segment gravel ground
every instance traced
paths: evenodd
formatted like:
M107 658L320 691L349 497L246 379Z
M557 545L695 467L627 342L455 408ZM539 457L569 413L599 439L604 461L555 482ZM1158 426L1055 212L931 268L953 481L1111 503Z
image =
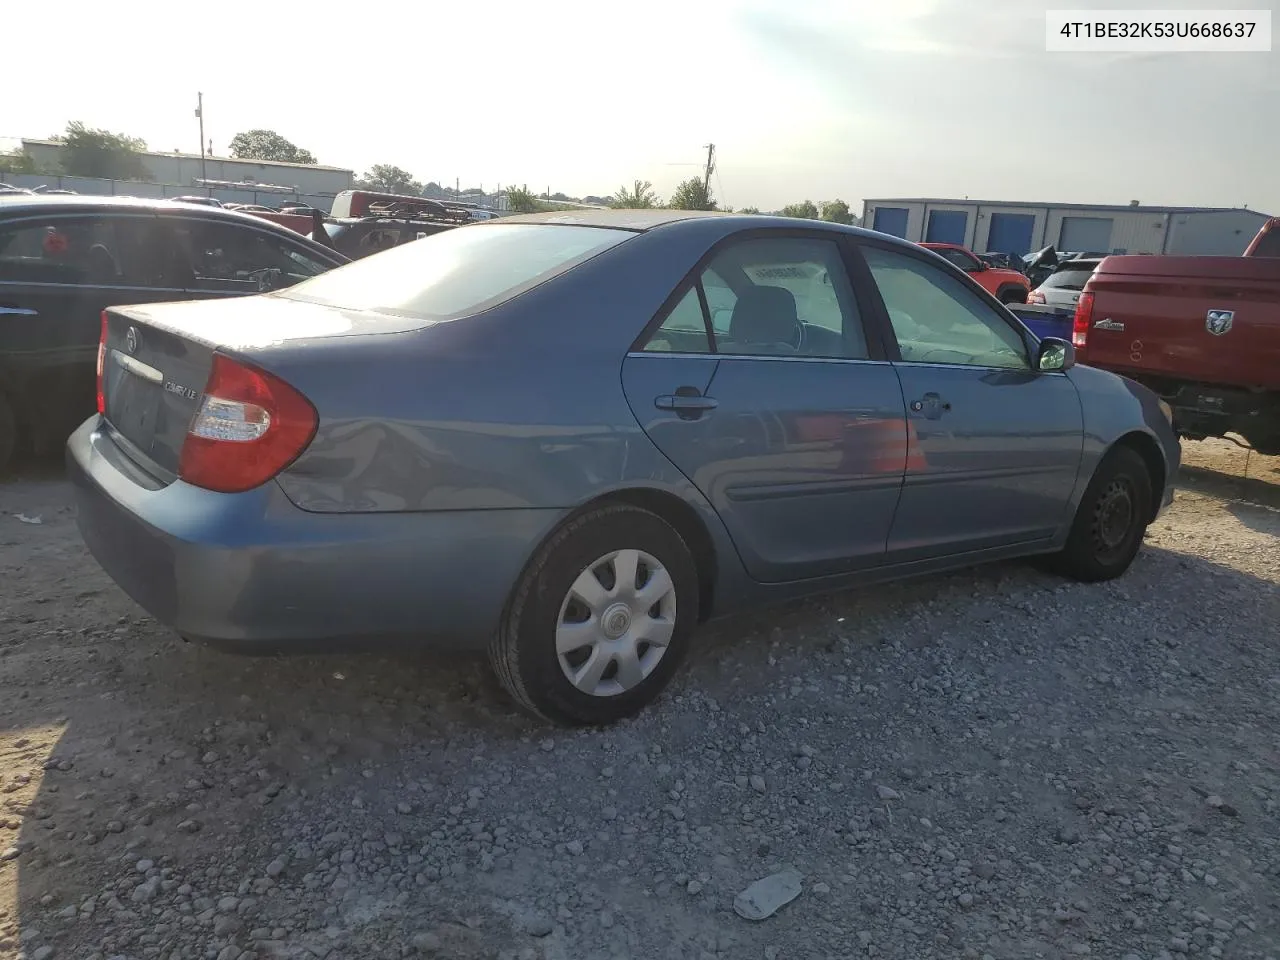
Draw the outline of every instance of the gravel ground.
M837 596L706 629L688 668L657 708L609 732L551 732L515 713L478 663L409 656L247 660L185 644L148 619L105 578L78 542L66 484L41 476L0 487L0 954L34 960L488 958L831 958L1280 958L1280 460L1264 460L1210 443L1188 444L1182 491L1128 577L1103 587L1075 586L1018 563ZM770 918L754 922L734 914L733 898L749 884L788 866L802 875L802 893Z

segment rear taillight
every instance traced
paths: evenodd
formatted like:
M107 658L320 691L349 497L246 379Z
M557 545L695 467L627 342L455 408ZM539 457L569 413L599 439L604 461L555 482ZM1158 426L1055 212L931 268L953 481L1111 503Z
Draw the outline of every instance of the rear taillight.
M220 492L241 492L264 484L297 458L309 444L317 428L317 411L303 395L274 375L216 353L200 406L191 423L180 454L179 476L189 484Z
M1072 335L1072 342L1077 351L1085 348L1087 344L1088 333L1091 322L1094 298L1094 294L1090 292L1085 292L1080 295L1076 308L1073 320Z
M1042 305L1046 303L1046 296L1041 292L1037 290L1028 293L1027 298L1027 304L1038 304Z
M103 310L101 317L100 341L98 348L96 364L96 392L97 412L101 415L105 415L104 370L106 347L108 332L108 320L107 313Z

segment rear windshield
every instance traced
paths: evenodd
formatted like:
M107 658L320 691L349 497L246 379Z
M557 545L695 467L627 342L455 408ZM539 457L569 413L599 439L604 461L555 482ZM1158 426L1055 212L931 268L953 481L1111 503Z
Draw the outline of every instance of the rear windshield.
M1047 288L1073 290L1078 291L1082 289L1096 268L1098 262L1090 262L1081 266L1072 265L1068 268L1061 269L1053 273L1042 283L1042 287Z
M1252 257L1280 258L1280 228L1273 228L1263 236L1251 253Z
M479 312L510 298L635 235L628 231L604 228L543 224L487 224L460 227L397 246L325 273L282 292L281 296L349 309L364 310L431 319L448 319Z

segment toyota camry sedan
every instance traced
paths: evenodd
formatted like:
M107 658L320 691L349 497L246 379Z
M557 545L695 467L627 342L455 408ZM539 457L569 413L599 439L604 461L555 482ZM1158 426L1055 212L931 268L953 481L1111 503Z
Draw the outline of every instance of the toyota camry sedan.
M1075 363L1070 342L1036 338L961 270L925 249L887 236L830 223L666 211L607 211L506 218L426 237L275 292L240 299L108 308L98 356L98 410L68 441L82 537L105 570L150 613L193 641L271 653L400 642L484 650L512 698L544 718L564 724L603 724L636 713L668 684L705 619L811 593L1036 554L1069 578L1099 582L1126 572L1150 523L1169 502L1180 455L1165 405L1140 385Z

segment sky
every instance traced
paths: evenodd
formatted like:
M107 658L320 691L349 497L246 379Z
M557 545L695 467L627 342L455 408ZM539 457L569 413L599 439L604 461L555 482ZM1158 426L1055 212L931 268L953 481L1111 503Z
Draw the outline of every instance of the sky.
M715 143L718 161L712 191L723 204L774 209L792 201L843 198L858 210L864 198L924 196L1050 202L1242 205L1280 215L1279 53L1151 54L1046 53L1044 9L1119 6L1079 0L687 0L422 3L385 0L366 18L358 5L262 1L224 16L220 7L149 0L61 0L55 47L33 42L6 44L6 76L40 79L10 91L0 107L0 138L49 136L72 120L140 137L153 149L199 152L195 94L204 93L206 136L224 156L235 132L272 128L327 163L361 172L377 162L399 165L421 180L492 188L515 183L572 195L608 194L636 179L650 180L662 197L701 168L707 143ZM1277 0L1196 0L1196 8L1273 7Z

